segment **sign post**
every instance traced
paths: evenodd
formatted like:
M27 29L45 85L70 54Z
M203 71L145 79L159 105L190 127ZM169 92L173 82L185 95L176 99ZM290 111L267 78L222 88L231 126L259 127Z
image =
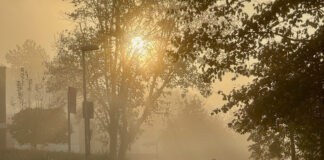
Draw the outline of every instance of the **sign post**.
M71 152L71 126L70 117L70 113L76 113L76 88L70 87L68 87L68 114L67 112L68 116L68 152Z
M94 115L93 114L93 102L88 101L84 101L86 102L83 102L83 115L85 122L85 148L87 159L90 153L90 143L91 139L90 132L90 119L92 119Z
M2 66L0 66L0 150L2 150L6 149L6 68Z

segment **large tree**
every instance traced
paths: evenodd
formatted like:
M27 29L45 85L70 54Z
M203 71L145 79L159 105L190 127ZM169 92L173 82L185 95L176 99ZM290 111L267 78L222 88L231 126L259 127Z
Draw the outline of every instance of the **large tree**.
M78 24L75 30L63 33L57 43L58 55L49 65L50 78L48 82L52 91L61 91L69 85L79 87L81 82L80 58L82 46L92 42L100 46L99 52L87 53L87 84L90 91L90 97L97 102L96 117L102 130L109 138L110 159L125 159L125 153L138 135L143 123L147 121L153 113L159 109L159 98L167 93L166 90L179 86L184 89L190 87L198 87L203 95L210 95L209 83L201 78L200 64L203 59L195 57L198 53L213 52L217 47L213 46L212 29L216 29L213 23L208 25L207 18L204 23L200 22L202 16L209 13L215 1L172 1L144 0L140 1L132 0L121 1L115 0L71 1L76 8L68 16Z
M250 139L256 143L251 146L253 159L269 159L273 156L281 157L286 156L290 156L293 160L299 157L306 159L322 159L324 154L323 145L323 130L320 125L323 120L322 112L323 108L323 40L324 36L323 19L323 9L324 5L323 1L309 1L303 0L291 1L276 0L262 3L255 3L253 13L244 13L244 7L234 13L241 17L236 29L231 32L228 37L224 37L224 42L228 44L234 44L227 51L229 56L226 58L241 62L245 62L245 67L238 67L242 63L235 64L233 69L236 73L255 77L253 82L237 90L233 90L231 94L224 97L229 102L220 109L225 112L237 105L238 107L234 115L235 117L230 126L240 133L250 133ZM254 2L234 0L227 4L236 6L235 3L242 2L247 5L251 5ZM213 64L210 68L218 67ZM216 61L214 58L209 60ZM265 155L266 151L270 154ZM217 109L215 112L221 111ZM289 138L289 142L285 141Z

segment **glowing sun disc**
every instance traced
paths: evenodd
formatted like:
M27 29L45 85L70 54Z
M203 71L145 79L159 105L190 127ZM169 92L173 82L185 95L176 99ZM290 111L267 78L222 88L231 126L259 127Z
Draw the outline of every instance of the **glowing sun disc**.
M146 54L145 43L145 42L142 37L138 36L139 37L134 37L131 41L131 46L132 50L136 51L137 52L138 52L143 55Z

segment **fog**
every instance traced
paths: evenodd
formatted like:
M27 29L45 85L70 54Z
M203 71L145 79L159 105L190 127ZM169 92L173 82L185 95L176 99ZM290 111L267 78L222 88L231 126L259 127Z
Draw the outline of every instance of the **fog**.
M255 1L225 0L214 1L144 0L0 0L0 160L81 160L237 160L260 159L264 160L281 159L321 160L324 156L324 130L321 126L323 122L323 66L324 4L320 1L307 2L287 0L287 5L281 0L261 0Z
M177 99L170 97L166 98L173 101L168 107L173 114L166 116L158 115L150 124L145 127L143 135L139 136L137 141L130 151L130 155L136 159L136 154L143 155L147 154L159 159L171 160L190 159L188 160L207 159L214 159L243 160L248 158L248 156L246 136L237 134L230 130L227 126L231 116L229 115L223 115L211 116L210 114L214 108L223 105L220 95L214 94L206 99L201 97L199 98L204 103L203 108L203 116L205 116L208 124L200 124L206 127L197 130L197 124L191 124L183 119L178 119L177 126L171 126L171 121L181 113L181 108L185 107L180 103L175 105L175 102L183 100L180 95L180 91L175 91L174 95ZM15 99L17 90L15 81L19 80L19 70L12 68L6 60L5 56L11 50L15 50L17 45L22 45L26 39L32 40L42 47L50 59L56 55L55 43L58 39L59 32L72 28L74 24L66 18L65 13L69 12L71 8L71 4L65 1L57 0L0 0L0 63L8 66L7 71L7 103L7 107L8 121L11 122L12 116L20 110L19 107L13 105L12 101ZM244 80L233 82L228 78L221 82L217 82L213 84L213 91L222 90L228 92L234 87L244 84L248 80ZM44 65L40 65L44 68L37 68L42 62L37 61L36 57L29 59L25 59L20 62L29 61L36 67L31 67L30 73L36 73L40 76L46 70ZM169 135L170 129L176 129L183 126L187 131L174 132L175 135ZM19 146L17 142L9 142L13 147L24 148L28 147ZM188 95L199 95L199 91L191 90ZM62 146L57 146L53 145L50 150L61 150ZM41 79L39 76L34 79L35 83ZM145 145L145 143L152 143L155 145ZM75 123L81 123L77 119ZM81 141L76 137L77 141Z
M65 13L68 12L71 7L71 5L65 1L57 0L1 0L0 3L0 51L1 63L5 63L4 55L11 49L14 49L18 44L22 44L26 39L30 39L34 40L39 44L46 49L47 53L52 57L55 55L54 44L56 35L63 30L68 29L72 27L72 23L67 20Z
M141 150L136 148L136 146L141 148L145 152L156 152L155 156L159 159L178 160L217 159L224 160L226 159L231 160L248 159L249 157L247 137L236 133L227 127L228 120L231 117L217 116L212 116L206 105L206 101L202 98L190 92L186 97L183 97L179 91L175 91L168 99L172 99L171 103L168 107L170 112L166 115L155 118L145 129L143 136L140 137L137 144L134 148L135 152ZM191 101L195 101L197 104L190 104Z

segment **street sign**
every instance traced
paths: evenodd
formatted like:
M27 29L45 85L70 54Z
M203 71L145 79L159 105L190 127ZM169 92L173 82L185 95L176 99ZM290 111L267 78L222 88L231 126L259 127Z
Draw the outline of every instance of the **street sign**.
M70 87L68 89L68 111L71 113L76 113L76 88Z
M83 117L86 118L86 114L84 113L87 113L89 119L95 118L94 117L94 104L95 103L91 102L88 101L84 103L83 106Z

